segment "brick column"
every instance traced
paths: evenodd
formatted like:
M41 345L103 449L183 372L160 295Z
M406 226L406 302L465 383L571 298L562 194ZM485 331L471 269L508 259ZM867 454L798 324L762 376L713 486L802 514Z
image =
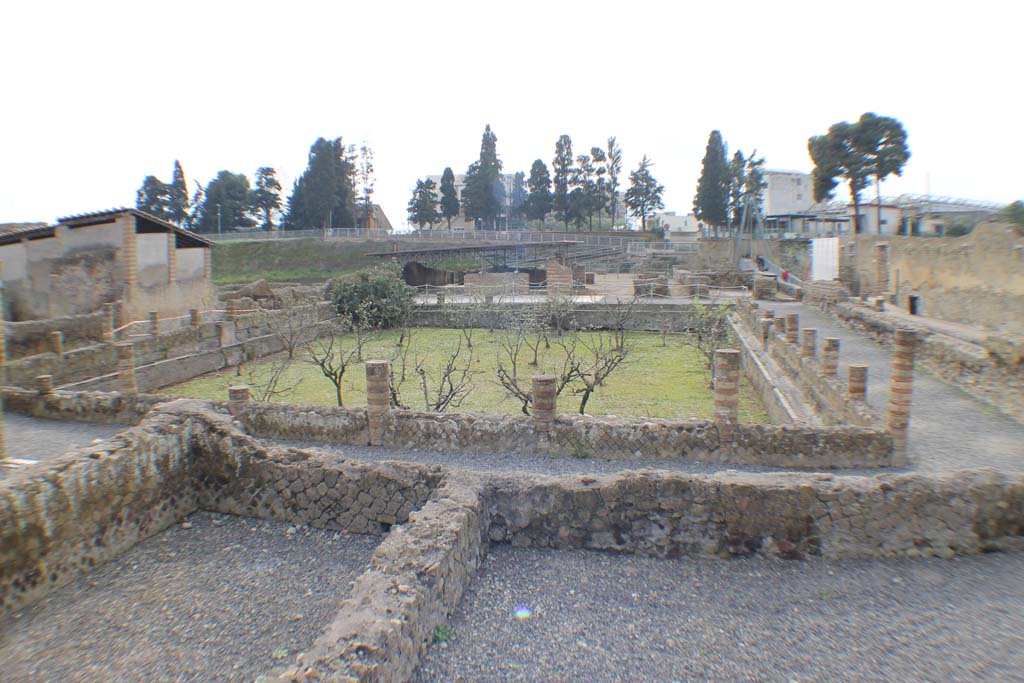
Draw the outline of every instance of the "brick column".
M738 417L739 355L739 351L732 349L718 349L715 353L714 420L718 429L721 443L727 445L733 443Z
M118 377L117 381L118 385L118 390L124 395L133 395L138 393L135 371L135 366L134 347L131 341L117 344L118 359L117 372Z
M889 289L888 243L883 243L874 245L875 284L874 289L874 295L879 296L883 296L888 293Z
M896 329L894 337L894 347L888 407L888 428L894 439L895 452L900 462L894 460L894 464L906 464L905 450L907 430L909 425L911 405L913 372L915 333L907 329Z
M114 308L113 304L108 303L103 305L101 324L101 340L105 343L114 343Z
M198 327L201 323L201 315L198 309L193 308L189 310L189 322L190 326L194 327Z
M226 317L227 319L232 320L237 317L237 305L236 301L232 299L227 302Z
M149 317L150 336L154 338L158 337L160 333L160 323L158 311L149 311Z
M868 376L868 365L852 364L848 368L848 376L847 399L850 400L865 401Z
M762 344L765 349L769 346L773 324L773 318L764 317L759 320Z
M798 314L788 314L786 318L785 335L785 339L787 343L794 345L798 344L799 324L799 318Z
M40 395L47 396L54 393L53 381L52 375L41 375L36 377L37 386L37 390Z
M177 251L176 244L176 235L173 231L168 233L168 250L167 254L168 276L168 285L173 286L176 282Z
M822 375L829 377L836 377L838 368L840 340L834 337L827 337L823 339L822 356Z
M137 236L135 230L135 216L127 215L122 218L125 222L123 226L121 255L122 267L122 276L124 287L124 301L129 302L134 301L137 279Z
M374 360L365 362L367 405L367 414L369 437L369 445L374 446L382 446L383 442L386 415L390 412L389 362L381 360Z
M63 334L61 331L51 331L49 335L49 340L50 350L59 358L63 358L64 351Z
M203 248L204 264L204 280L208 283L212 281L212 249L208 248Z
M250 388L246 385L237 385L229 387L228 394L228 408L231 415L236 417L250 400Z
M551 425L555 418L557 398L556 391L556 378L548 375L537 375L532 378L532 386L533 404L532 408L533 426L536 433L546 435L550 432Z
M814 358L816 355L816 340L817 330L814 328L804 328L801 335L800 358Z

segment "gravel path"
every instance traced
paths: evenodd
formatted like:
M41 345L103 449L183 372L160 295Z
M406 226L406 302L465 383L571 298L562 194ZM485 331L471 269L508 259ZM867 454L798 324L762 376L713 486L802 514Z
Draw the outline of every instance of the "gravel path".
M668 560L597 553L494 546L450 623L454 637L446 646L431 646L414 681L420 683L572 681L649 683L747 681L790 683L845 681L889 683L893 681L1024 681L1024 555L992 554L945 560L852 561L715 560L709 559Z
M173 682L247 681L310 646L333 617L352 580L363 572L381 538L303 528L288 534L289 524L198 512L189 518L190 529L179 525L140 544L123 557L84 576L41 601L0 621L0 678L4 683Z
M130 425L114 425L52 420L9 413L5 413L3 417L9 457L41 461L57 457L74 448L89 445L93 439L105 439L127 429Z
M957 469L990 466L1006 470L1024 470L1024 427L963 391L919 370L914 373L913 399L908 437L908 454L912 467L927 470ZM892 359L892 354L880 345L850 330L818 310L796 303L791 304L775 302L771 307L780 316L792 311L799 314L801 328L812 327L818 329L818 339L833 335L841 339L840 364L842 372L850 362L869 364L868 402L883 415L886 411Z

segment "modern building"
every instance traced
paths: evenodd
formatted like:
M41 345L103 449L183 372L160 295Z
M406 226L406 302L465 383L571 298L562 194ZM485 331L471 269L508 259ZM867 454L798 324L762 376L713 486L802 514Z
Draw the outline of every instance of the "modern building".
M93 312L105 303L120 301L130 305L144 295L155 299L181 296L186 290L209 286L213 241L136 209L121 208L60 218L53 224L8 224L0 227L0 262L3 268L5 319L29 320Z

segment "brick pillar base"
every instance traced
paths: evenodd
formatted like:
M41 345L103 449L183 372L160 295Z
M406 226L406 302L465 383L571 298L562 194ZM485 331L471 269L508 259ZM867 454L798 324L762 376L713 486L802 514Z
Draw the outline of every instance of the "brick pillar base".
M51 375L41 375L36 377L37 386L37 390L40 395L46 396L54 393L53 381Z
M229 398L228 403L228 408L231 415L234 416L238 415L245 406L250 401L250 388L246 385L238 385L229 387L228 394Z
M827 337L823 339L822 356L822 374L827 377L836 377L837 375L839 358L840 340L834 337Z
M906 329L899 329L895 331L893 358L888 407L888 429L894 439L895 455L894 464L901 465L906 463L905 446L910 417L912 391L915 333Z
M814 328L803 328L801 339L800 354L800 358L812 358L816 357L816 348L817 330Z
M154 311L150 311L148 316L149 320L150 334L151 337L158 337L160 333L160 321L158 312Z
M367 415L369 438L369 446L383 446L384 439L385 421L390 409L389 372L389 362L381 360L374 360L365 362L367 405Z
M201 323L201 316L199 310L194 308L189 310L189 322L190 326L195 327L199 326Z
M715 354L714 421L719 431L720 441L723 446L731 445L734 440L738 416L739 355L739 351L731 349L718 349Z
M848 376L847 399L851 400L862 401L866 401L866 390L868 378L868 365L852 364L848 368Z
M117 344L118 354L118 364L117 368L118 380L118 390L125 395L133 395L138 393L135 368L134 345L130 342L126 342Z
M63 333L60 331L52 331L49 336L50 350L59 358L63 358L64 352Z
M534 430L539 434L546 435L550 432L551 425L555 418L557 398L556 391L556 380L553 376L540 375L532 377L532 388L533 400L532 413Z
M787 343L794 345L798 344L799 328L799 316L796 314L789 314L786 316L785 339Z

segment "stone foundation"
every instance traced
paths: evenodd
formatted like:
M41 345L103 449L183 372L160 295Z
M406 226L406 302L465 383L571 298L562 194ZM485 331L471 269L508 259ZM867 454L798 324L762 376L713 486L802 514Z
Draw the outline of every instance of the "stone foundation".
M866 477L813 474L724 473L703 475L655 471L552 477L526 474L470 473L410 463L357 463L328 452L272 447L244 433L236 420L200 401L178 400L155 409L141 425L103 443L0 479L0 604L4 613L25 606L77 575L113 558L198 508L364 533L388 533L366 570L340 602L338 614L307 651L258 681L380 682L409 680L437 625L447 623L491 542L562 548L590 548L665 557L699 553L727 557L756 554L795 558L813 554L828 558L941 555L1024 548L1024 474L1003 474L992 470Z

